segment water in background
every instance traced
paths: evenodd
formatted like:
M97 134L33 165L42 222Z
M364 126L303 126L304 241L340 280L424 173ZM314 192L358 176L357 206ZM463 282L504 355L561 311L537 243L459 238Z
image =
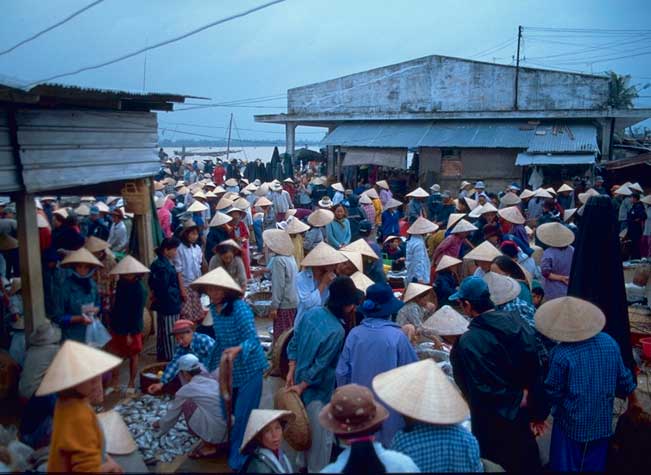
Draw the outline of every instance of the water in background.
M270 161L274 147L272 146L261 146L257 147L253 146L239 147L233 146L229 155L229 159L255 160L258 159L265 163ZM226 151L226 147L186 147L186 152L203 152ZM163 147L164 151L171 157L176 155L175 151L181 152L181 147ZM214 158L206 156L193 156L187 158L191 161L195 159L200 160ZM306 147L312 150L319 151L319 147L315 145ZM281 154L285 152L285 147L278 147ZM220 159L225 159L225 154ZM297 147L297 149L304 147Z

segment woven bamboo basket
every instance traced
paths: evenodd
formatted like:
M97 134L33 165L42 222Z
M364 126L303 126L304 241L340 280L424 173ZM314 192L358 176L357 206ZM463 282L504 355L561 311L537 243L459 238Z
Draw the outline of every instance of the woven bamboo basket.
M125 208L126 212L142 215L146 214L150 209L150 190L146 187L138 187L134 182L127 182L120 192L125 202Z

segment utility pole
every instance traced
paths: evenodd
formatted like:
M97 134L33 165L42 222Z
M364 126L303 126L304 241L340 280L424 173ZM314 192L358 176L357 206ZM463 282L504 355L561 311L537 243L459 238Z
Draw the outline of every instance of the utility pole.
M518 28L518 37L516 57L515 85L514 98L514 110L518 110L518 94L519 82L520 60L520 51L523 27L520 25Z
M230 114L230 119L228 133L227 149L226 154L226 160L228 163L229 158L230 148L231 136L231 132L233 117L233 113Z

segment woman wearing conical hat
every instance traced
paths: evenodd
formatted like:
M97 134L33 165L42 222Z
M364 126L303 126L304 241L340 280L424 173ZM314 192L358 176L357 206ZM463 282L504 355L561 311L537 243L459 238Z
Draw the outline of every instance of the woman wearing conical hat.
M283 432L285 425L296 417L291 411L281 410L270 410L254 409L251 414L248 421L244 438L240 451L248 456L241 473L294 473L293 468L289 460L282 450Z

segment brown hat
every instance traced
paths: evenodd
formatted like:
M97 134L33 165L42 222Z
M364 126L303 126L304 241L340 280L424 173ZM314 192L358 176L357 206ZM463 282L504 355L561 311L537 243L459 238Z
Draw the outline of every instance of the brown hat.
M419 216L412 224L407 230L407 234L421 235L435 232L439 229L438 225L432 222L421 216Z
M309 224L314 227L323 227L325 226L334 220L334 213L331 211L323 209L316 209L306 218Z
M150 270L136 259L130 255L126 255L109 273L110 275L133 274L139 274L150 273Z
M103 267L103 264L86 248L83 247L75 251L69 253L61 262L61 266L67 266L77 264L87 264L98 267Z
M468 329L469 322L465 317L448 305L444 305L423 323L423 327L432 331L441 336L453 336L460 335L466 332Z
M243 453L247 450L249 444L270 424L275 421L287 422L295 420L295 416L291 411L283 410L255 409L251 411L246 427L242 443L240 448L240 452Z
M537 330L544 335L553 340L564 342L576 342L586 340L598 334L604 328L606 321L604 313L595 305L587 301L573 297L566 296L557 298L546 302L535 312L535 325Z
M513 224L524 224L526 220L525 219L520 210L517 206L512 206L498 210L498 215L505 220Z
M263 239L264 245L268 247L273 253L284 256L292 256L294 252L294 247L290 236L286 231L278 229L268 229L263 232Z
M341 248L341 250L346 251L350 251L357 252L364 256L368 257L372 259L379 259L379 257L370 245L362 238L361 238Z
M372 392L366 387L355 384L347 384L336 389L330 401L321 411L319 415L319 420L322 426L342 438L351 438L358 435L375 432L389 416L388 411L374 399Z
M491 299L495 305L503 305L513 300L518 297L521 291L520 284L514 279L505 275L500 274L493 272L488 272L482 277L488 286Z
M132 453L138 448L126 424L118 412L114 410L109 411L97 414L98 420L101 426L106 439L106 452L110 454L119 455L126 455Z
M217 287L235 291L242 293L243 291L237 282L235 282L228 272L222 267L219 267L200 277L191 283L190 286L196 289L200 289L206 287Z
M546 223L541 225L536 228L536 235L540 241L548 246L560 248L570 246L574 241L575 237L572 231L561 223L552 222L550 223Z
M347 258L343 254L336 250L325 242L320 242L316 247L309 252L301 262L301 266L312 267L334 265L347 261Z
M434 288L431 286L412 282L408 284L408 285L404 294L402 298L403 302L406 303L421 295L422 295L432 290Z
M501 251L488 241L484 241L469 252L465 255L463 257L464 260L472 260L486 262L492 262L495 257L502 255Z

